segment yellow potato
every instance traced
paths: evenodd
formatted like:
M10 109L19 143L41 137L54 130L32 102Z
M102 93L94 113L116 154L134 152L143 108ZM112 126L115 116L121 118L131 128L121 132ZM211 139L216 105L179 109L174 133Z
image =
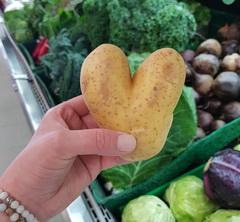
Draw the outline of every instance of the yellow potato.
M137 140L137 146L135 151L130 154L123 157L124 159L132 161L148 159L160 152L164 145L173 119L173 112L181 94L185 78L185 67L183 59L175 50L168 48L159 50L151 54L138 69L135 74L133 79L131 79L127 58L120 48L110 44L103 44L94 50L84 61L81 72L81 87L84 99L92 115L96 120L100 127L129 133L135 136Z

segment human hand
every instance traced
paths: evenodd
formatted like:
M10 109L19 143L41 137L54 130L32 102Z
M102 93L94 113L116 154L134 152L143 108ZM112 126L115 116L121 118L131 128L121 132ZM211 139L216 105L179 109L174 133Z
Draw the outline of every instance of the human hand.
M121 132L117 132L104 129L99 129L89 112L85 104L82 95L73 99L63 103L48 111L41 123L38 129L27 146L16 158L0 179L0 187L8 192L30 210L41 221L45 221L60 212L70 204L96 177L102 169L108 168L125 162L120 156L133 151L136 145L136 141L134 137Z

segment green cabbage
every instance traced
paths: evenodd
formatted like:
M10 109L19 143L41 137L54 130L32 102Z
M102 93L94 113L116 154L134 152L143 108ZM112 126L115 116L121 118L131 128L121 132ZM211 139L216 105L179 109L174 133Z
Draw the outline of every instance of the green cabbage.
M178 222L203 222L204 218L214 212L218 207L208 199L204 192L203 181L197 177L193 176L188 176L183 178L182 178L177 181L172 183L169 187L166 192L166 199L169 204L174 216Z
M207 217L205 221L203 222L239 222L240 220L240 210L225 210L221 209L219 210Z
M122 222L175 222L175 220L170 209L168 207L162 200L157 197L149 195L145 195L135 199L129 202L126 206L123 212L122 217Z

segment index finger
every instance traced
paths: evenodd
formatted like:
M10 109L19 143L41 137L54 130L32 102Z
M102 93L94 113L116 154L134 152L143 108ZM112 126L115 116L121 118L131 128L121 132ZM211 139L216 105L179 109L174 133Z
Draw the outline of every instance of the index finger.
M64 105L68 105L72 107L75 112L80 116L84 116L90 113L89 112L89 111L85 103L82 95L81 95L79 96L78 96L65 102L64 101Z

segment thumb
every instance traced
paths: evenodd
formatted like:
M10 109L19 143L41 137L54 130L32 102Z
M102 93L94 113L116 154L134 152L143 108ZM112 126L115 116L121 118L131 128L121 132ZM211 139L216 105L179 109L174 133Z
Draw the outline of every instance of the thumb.
M134 150L136 146L136 139L131 135L125 133L104 129L88 129L84 130L68 130L64 132L64 136L62 134L60 140L63 141L58 147L61 151L65 158L70 158L74 157L78 155L90 155L113 156L121 156Z

